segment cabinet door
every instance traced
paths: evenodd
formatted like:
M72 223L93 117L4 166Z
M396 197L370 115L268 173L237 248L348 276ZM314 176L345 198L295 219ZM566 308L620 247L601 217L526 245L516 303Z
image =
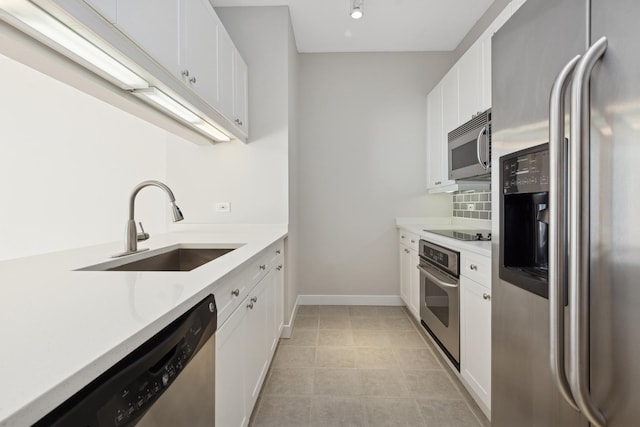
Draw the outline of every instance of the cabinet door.
M409 307L411 306L410 295L410 266L410 253L409 249L403 246L400 246L400 295L406 306Z
M257 398L270 361L269 353L273 324L270 320L270 312L273 308L272 290L274 289L275 276L273 268L248 295L246 302L246 341L247 349L245 371L245 401L250 415Z
M442 185L442 151L444 147L442 120L442 87L440 83L427 95L427 137L426 141L427 169L427 188L429 189Z
M420 297L420 273L417 267L419 264L419 257L418 252L414 250L410 250L409 259L410 257L409 268L410 283L409 290L410 310L412 311L417 321L420 319L419 311Z
M460 123L458 114L459 112L459 88L458 84L459 80L458 75L458 67L456 65L449 71L441 81L442 87L442 104L443 126L443 138L446 143L449 132L458 127Z
M236 49L234 52L234 114L233 121L248 134L248 113L247 108L248 104L247 100L248 90L247 92L248 80L248 69L246 64Z
M182 70L181 65L181 35L180 31L181 13L180 0L168 0L164 1L150 0L117 0L117 15L116 26L133 41L157 61L175 75L181 77Z
M117 0L83 0L88 4L97 11L111 23L115 23L117 19Z
M249 346L246 339L246 307L241 304L216 333L216 355L215 380L216 384L215 405L215 426L244 427L248 422L248 411L245 405L245 366L247 362L245 358L248 354Z
M233 86L234 76L234 54L235 48L230 37L222 25L220 24L218 31L218 73L219 85L218 102L217 106L220 112L230 121L234 122L234 90Z
M461 375L480 400L490 409L491 404L491 293L489 289L464 276L460 276L461 302L460 314L461 320Z
M448 179L448 161L447 138L443 131L443 87L442 82L431 91L427 97L427 137L426 141L427 169L427 189L434 188L455 183L455 181Z
M274 308L275 314L275 338L271 348L271 352L274 353L278 344L284 324L284 287L285 271L282 259L278 259L279 263L276 268L275 297L275 304Z
M184 71L188 72L188 76L184 76L186 84L208 103L214 107L218 102L218 62L217 57L218 33L219 29L217 16L208 0L187 0L182 2L183 7L182 22L182 33L183 65Z
M476 114L482 110L482 102L483 90L482 86L483 74L483 48L482 43L478 41L462 56L458 63L459 87L459 118L460 124L467 122Z

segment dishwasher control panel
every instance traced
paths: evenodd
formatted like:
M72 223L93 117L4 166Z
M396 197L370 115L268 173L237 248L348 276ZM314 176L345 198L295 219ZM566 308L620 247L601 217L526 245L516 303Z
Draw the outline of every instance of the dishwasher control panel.
M101 425L125 426L132 420L138 419L160 396L173 382L193 356L202 335L203 329L199 321L197 326L192 326L182 340L152 367L135 380L116 393L113 397L98 413L98 419L106 421L112 419L112 424L105 423Z

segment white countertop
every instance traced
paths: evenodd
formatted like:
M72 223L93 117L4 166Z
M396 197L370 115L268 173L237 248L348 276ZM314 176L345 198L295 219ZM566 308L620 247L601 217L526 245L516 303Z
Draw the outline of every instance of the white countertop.
M397 227L407 231L418 235L423 239L459 251L468 251L489 257L491 256L491 241L464 241L426 231L426 229L435 230L445 230L449 229L464 230L491 229L491 225L474 225L470 223L460 224L456 224L438 219L433 220L414 218L397 218L396 223Z
M242 227L236 226L184 226L184 230L161 235L152 235L150 239L138 245L152 250L176 244L188 244L242 246L226 255L189 272L106 272L73 270L112 260L109 256L122 250L123 242L119 242L49 254L0 262L0 399L0 426L30 426L193 306L215 289L216 281L242 265L273 243L286 236L288 227L282 225Z

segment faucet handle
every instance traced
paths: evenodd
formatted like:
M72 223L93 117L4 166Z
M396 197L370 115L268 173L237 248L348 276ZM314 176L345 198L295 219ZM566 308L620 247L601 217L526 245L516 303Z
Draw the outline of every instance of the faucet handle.
M137 241L144 241L149 239L150 235L144 231L144 230L143 226L141 222L138 222L141 232L137 233Z

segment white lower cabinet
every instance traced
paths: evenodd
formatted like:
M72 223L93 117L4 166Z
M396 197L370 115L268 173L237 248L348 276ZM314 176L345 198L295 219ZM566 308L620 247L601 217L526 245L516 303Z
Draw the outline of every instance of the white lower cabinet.
M283 281L284 277L282 257L279 251L277 256L259 265L259 269L268 271L246 296L235 310L216 332L216 426L243 427L247 425L269 367L281 333L284 317L283 311L284 301Z
M485 413L490 417L491 397L491 293L490 289L473 280L461 275L460 280L460 300L461 352L460 371L464 382L476 399Z
M246 312L241 305L229 318L225 323L216 333L216 365L215 380L216 384L215 403L215 425L222 426L238 427L247 425L249 418L245 404L245 359L248 355L249 344L245 339L246 319Z
M400 296L416 319L419 320L419 290L420 282L419 271L417 267L419 263L418 250L417 252L419 236L400 229L399 241L400 269Z

